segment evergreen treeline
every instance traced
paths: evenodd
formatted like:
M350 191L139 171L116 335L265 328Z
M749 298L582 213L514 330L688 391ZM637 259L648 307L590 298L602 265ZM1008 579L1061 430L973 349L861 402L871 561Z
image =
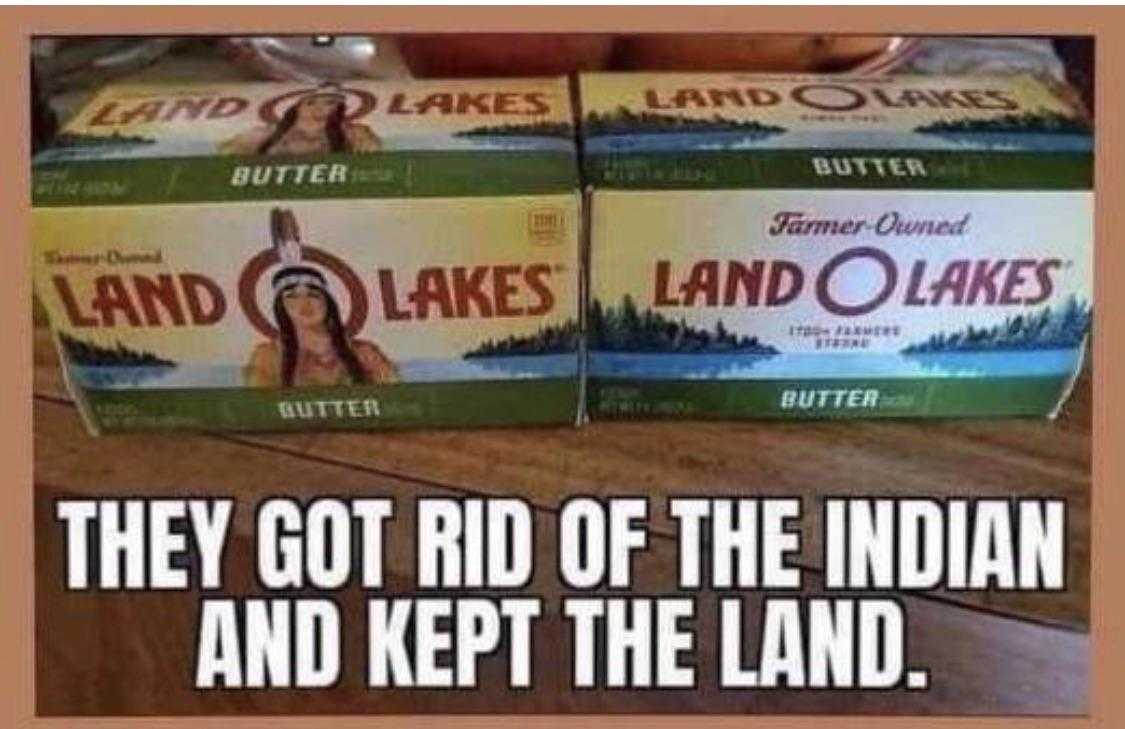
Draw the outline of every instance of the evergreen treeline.
M604 305L595 299L590 306L588 333L589 349L598 351L715 354L726 353L772 355L780 353L775 347L761 343L757 338L728 331L720 320L712 331L690 326L682 319L677 322L649 309L640 312L631 296L626 295L617 307Z
M467 359L478 357L559 354L577 352L579 337L579 325L573 320L568 320L562 324L542 327L532 335L519 337L513 336L498 340L487 340L474 349L466 353L462 356Z
M135 135L122 135L117 129L111 135L96 135L65 132L58 134L52 141L51 147L85 147L108 146L127 144L154 144L157 140Z
M106 347L78 339L65 333L60 333L59 338L70 360L77 364L87 366L164 367L174 367L175 363L151 353L132 350L119 342L115 347Z
M670 114L661 114L650 112L635 112L622 106L611 112L602 114L592 111L586 115L584 125L588 136L637 133L666 133L739 131L764 135L783 133L785 128L764 124L753 120L738 120L728 119L716 114L707 119Z
M598 300L593 301L589 309L588 342L590 350L645 353L746 354L769 355L779 354L777 348L761 343L758 338L729 332L720 321L712 330L692 327L683 320L675 321L649 309L640 312L631 296L625 296L618 307L605 306ZM571 353L578 349L579 327L575 321L569 320L562 324L543 327L532 335L485 341L476 348L464 354L464 358Z
M1052 111L1041 110L1037 112L1025 112L1021 114L1008 114L992 119L965 119L954 121L939 121L928 125L917 127L914 131L921 133L960 133L983 132L1027 132L1076 133L1085 134L1090 132L1089 126L1079 118Z
M568 139L573 139L573 129L571 124L564 122L541 121L534 123L515 123L487 126L481 126L456 132L454 136L465 137L482 136L537 137L554 137Z
M1004 323L993 327L977 328L971 325L959 332L935 334L923 342L911 345L902 350L904 354L918 354L952 352L975 352L1073 348L1079 346L1089 329L1092 317L1092 309L1088 303L1079 301L1074 295L1057 309L1047 307L1037 312L1008 317Z

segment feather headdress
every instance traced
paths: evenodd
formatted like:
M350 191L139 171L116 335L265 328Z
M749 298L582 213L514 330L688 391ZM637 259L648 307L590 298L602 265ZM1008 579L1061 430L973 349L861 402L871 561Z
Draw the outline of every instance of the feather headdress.
M322 83L301 98L302 100L318 96L323 96L333 98L342 102L346 100L346 96L340 84L329 81Z
M304 254L300 237L300 230L293 212L287 209L273 208L270 214L270 226L272 242L282 267L272 277L272 284L275 294L296 285L305 285L326 291L327 281L320 271L304 262Z

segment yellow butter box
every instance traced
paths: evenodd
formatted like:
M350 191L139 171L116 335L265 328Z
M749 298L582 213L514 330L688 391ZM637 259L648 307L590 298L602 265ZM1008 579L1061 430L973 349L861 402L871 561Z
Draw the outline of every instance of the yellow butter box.
M93 431L112 432L156 428L274 429L573 423L579 413L579 207L577 169L568 88L561 78L393 83L112 86L103 91L62 130L57 144L36 157L33 172L33 255L36 292L49 314L70 387Z

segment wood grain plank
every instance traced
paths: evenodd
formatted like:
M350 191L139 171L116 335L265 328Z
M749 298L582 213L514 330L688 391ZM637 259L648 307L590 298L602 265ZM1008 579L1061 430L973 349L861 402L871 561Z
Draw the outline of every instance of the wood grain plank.
M196 442L184 434L129 436L138 451L160 450L161 442L199 444L153 460L150 473L159 476L208 451L215 438L271 453L302 456L318 462L388 476L405 494L421 484L472 493L519 494L548 512L573 493L646 495L653 499L653 528L666 535L674 534L662 507L666 495L727 495L772 494L801 496L805 510L802 565L820 568L820 511L826 495L913 496L1061 496L1069 502L1068 591L1053 594L957 593L948 599L1016 615L1083 628L1088 625L1089 603L1090 380L1087 372L1079 381L1071 404L1059 421L1017 419L936 421L596 423L586 428L456 430L393 432L224 435ZM35 392L65 398L54 351L44 330L36 332ZM88 487L99 488L100 440L63 435L73 468L94 477ZM241 487L252 476L233 467L225 482ZM72 474L62 472L55 482L77 487Z

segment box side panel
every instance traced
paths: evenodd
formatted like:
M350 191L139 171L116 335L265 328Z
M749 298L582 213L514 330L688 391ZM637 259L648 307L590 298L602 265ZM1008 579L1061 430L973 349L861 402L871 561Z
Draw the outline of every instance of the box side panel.
M34 272L38 291L58 337L72 383L105 431L167 427L235 429L352 428L439 425L573 422L579 410L579 202L574 192L563 195L77 208L39 208L33 212ZM272 241L275 209L295 220L298 241L278 246Z
M101 434L102 428L96 416L96 412L91 408L85 394L85 390L75 382L70 373L70 362L68 354L59 337L57 331L52 331L52 338L58 357L63 381L66 388L77 408L84 425L90 435L96 436Z
M1051 420L1055 419L1060 415L1063 408L1071 396L1080 376L1089 351L1089 333L1083 340L1080 349L1080 353L1076 361L1074 370L1066 381L1058 398L1048 415Z

